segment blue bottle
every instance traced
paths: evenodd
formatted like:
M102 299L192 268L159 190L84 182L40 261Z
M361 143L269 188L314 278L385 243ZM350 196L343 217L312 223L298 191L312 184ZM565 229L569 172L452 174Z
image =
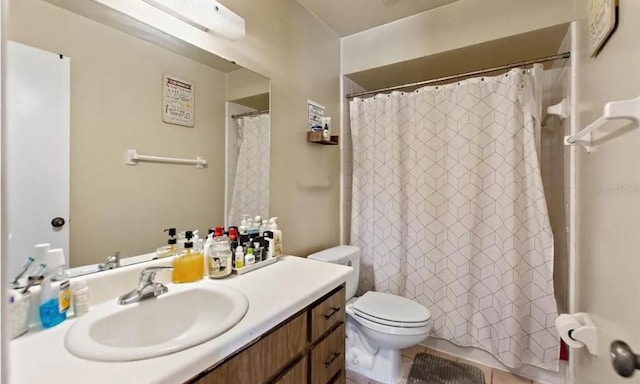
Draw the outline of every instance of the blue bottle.
M47 329L59 324L65 320L66 320L66 312L68 308L66 296L63 300L64 301L61 306L60 297L61 297L60 292L64 292L69 289L65 287L65 283L68 287L69 283L68 280L61 283L60 288L58 289L52 289L51 278L47 275L41 284L39 312L42 328Z

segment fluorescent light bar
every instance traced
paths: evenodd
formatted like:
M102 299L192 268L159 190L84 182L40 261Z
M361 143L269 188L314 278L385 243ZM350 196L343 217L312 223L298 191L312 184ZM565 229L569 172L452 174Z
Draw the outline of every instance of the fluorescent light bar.
M142 0L169 14L191 25L204 31L209 31L233 41L243 38L245 34L245 24L244 19L219 3L214 0Z

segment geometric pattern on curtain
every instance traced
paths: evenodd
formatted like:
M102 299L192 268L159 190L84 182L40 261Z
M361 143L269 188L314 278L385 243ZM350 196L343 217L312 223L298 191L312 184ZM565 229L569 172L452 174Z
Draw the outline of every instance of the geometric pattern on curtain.
M384 291L414 299L427 307L432 314L433 328L431 336L446 339L458 345L477 347L488 351L508 367L517 368L525 364L558 371L559 338L554 327L557 311L553 288L553 239L543 189L534 133L535 119L532 77L521 70L512 70L506 75L472 79L450 85L424 88L408 93L397 93L350 101L350 111L353 146L353 181L351 243L361 249L360 294L369 290Z
M255 116L247 116L237 119L240 146L236 171L234 189L232 194L229 215L229 224L238 225L242 222L242 214L249 214L251 218L258 215L264 218L269 218L270 162L270 118L269 113Z

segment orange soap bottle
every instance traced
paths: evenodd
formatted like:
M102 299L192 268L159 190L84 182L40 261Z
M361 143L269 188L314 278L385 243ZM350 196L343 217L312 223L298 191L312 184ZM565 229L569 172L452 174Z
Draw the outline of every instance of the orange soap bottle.
M193 249L193 231L186 231L185 234L186 240L184 244L184 250L173 261L172 283L184 283L193 282L202 279L204 275L204 256L202 251L197 251Z

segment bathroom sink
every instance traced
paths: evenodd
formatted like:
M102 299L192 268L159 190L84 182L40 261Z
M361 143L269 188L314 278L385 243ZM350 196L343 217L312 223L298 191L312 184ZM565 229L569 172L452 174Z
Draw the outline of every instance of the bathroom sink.
M132 361L161 356L189 348L219 336L237 324L244 316L248 309L248 300L244 294L232 288L221 286L205 280L197 283L178 285L168 284L169 292L158 297L127 305L119 305L114 301L96 306L87 314L77 320L68 331L65 338L65 346L68 351L81 358L100 361Z

